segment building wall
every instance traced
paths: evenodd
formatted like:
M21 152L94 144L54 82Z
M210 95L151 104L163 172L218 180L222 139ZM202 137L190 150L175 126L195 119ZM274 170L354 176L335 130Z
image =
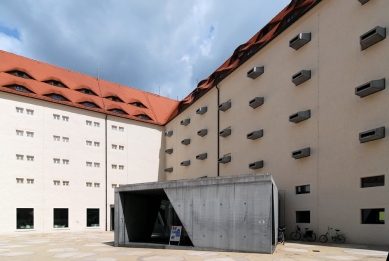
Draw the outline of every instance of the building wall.
M220 138L220 156L231 154L232 159L230 163L220 165L220 176L226 176L259 172L272 174L279 190L285 190L285 221L288 233L292 232L296 224L296 211L310 211L310 224L299 224L314 230L318 236L326 232L327 226L336 227L346 234L348 242L382 244L389 231L388 217L384 225L371 225L361 224L361 208L384 208L389 212L388 187L360 188L361 177L387 174L389 166L387 158L389 147L388 139L383 139L361 144L357 133L375 128L388 125L388 98L386 90L361 99L354 94L354 88L369 81L388 77L387 67L389 59L387 39L362 52L358 37L376 26L389 27L388 13L389 1L371 1L362 6L358 1L323 1L240 67L220 83L220 103L231 100L232 108L220 114L220 130L231 126L232 134L225 138ZM205 170L192 166L179 168L179 159L195 158L195 151L217 151L217 131L208 134L210 140L206 143L192 142L189 149L181 149L182 145L177 142L171 145L177 152L175 164L167 157L166 167L177 166L167 179L179 179L192 177L187 174ZM183 118L198 118L195 112L206 100L217 101L217 93L215 88L166 125L166 130L177 128L176 139L190 135L200 127L192 123L185 127L178 125ZM310 42L297 51L289 47L289 41L300 32L311 32L312 38ZM311 70L311 79L297 87L291 81L291 76L301 70ZM303 110L311 110L311 118L296 124L289 122L289 116ZM291 157L291 151L311 147L311 157L296 160ZM265 73L254 80L246 77L246 73L254 66L265 66ZM246 138L248 132L264 129L264 137L253 141ZM256 109L249 107L248 102L255 97L264 97L265 103ZM264 168L257 170L249 170L248 163L264 160ZM296 194L295 186L310 185L310 194ZM209 164L213 166L215 159L208 158ZM217 126L216 117L213 124ZM166 139L167 144L172 137Z

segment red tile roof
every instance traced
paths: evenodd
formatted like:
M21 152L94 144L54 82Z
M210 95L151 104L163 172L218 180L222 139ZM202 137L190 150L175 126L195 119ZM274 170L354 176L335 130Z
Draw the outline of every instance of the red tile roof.
M79 73L27 58L3 51L0 51L0 91L6 92L38 99L84 109L139 121L147 122L152 124L161 125L166 124L172 112L177 106L179 102L168 98L125 86L103 80ZM7 73L16 70L26 73L34 79L21 78ZM10 85L21 85L34 93L22 92L8 88ZM63 83L67 88L56 87L43 81L54 80ZM50 94L56 94L64 97L69 101L63 101L57 100L44 96ZM81 93L79 89L86 89L94 92L98 96ZM100 108L91 108L79 103L92 102ZM104 98L111 96L120 98L123 102L117 102ZM117 114L110 109L122 109L126 114ZM152 120L143 120L136 115L147 115ZM139 102L147 108L141 108L129 103Z

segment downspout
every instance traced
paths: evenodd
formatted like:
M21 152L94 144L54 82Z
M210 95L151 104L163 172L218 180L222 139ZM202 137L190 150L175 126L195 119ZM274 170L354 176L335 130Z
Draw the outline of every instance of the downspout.
M108 148L107 141L107 119L108 115L106 113L105 115L105 222L105 231L109 231L107 230L108 224L107 220L108 216L108 212L107 214L108 209L107 205L108 201L107 197L108 187L107 181L108 183L107 176L108 171L107 160L107 146ZM112 221L111 222L112 224Z
M217 177L221 176L220 175L220 163L218 162L220 155L220 139L219 135L220 131L220 109L219 111L218 107L220 103L220 91L216 83L217 95L217 112L218 110L217 119Z

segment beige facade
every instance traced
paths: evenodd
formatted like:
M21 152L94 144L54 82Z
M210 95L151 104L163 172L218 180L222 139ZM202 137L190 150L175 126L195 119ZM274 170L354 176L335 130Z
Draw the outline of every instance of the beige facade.
M218 85L220 103L231 100L231 108L225 112L219 111L221 122L217 123L218 89L214 88L166 125L166 131L174 130L173 136L166 138L167 148L173 148L173 154L166 156L166 168L173 167L173 173L167 173L167 180L192 178L217 175L217 158L231 154L231 163L220 164L219 176L226 176L259 172L272 174L279 190L285 190L285 215L281 219L281 226L284 221L290 234L296 224L313 229L318 236L325 233L328 226L337 228L346 234L348 242L368 244L385 244L389 230L387 213L389 208L389 185L361 189L361 177L387 175L389 168L389 140L381 139L366 143L360 143L358 133L383 126L387 127L389 122L387 89L362 98L355 95L355 88L369 81L388 78L389 43L386 39L361 52L359 37L377 26L389 28L389 2L377 0L361 5L359 1L326 1L320 3L222 81ZM361 209L386 209L385 224L362 224ZM298 34L311 33L312 40L297 51L289 47L289 41ZM302 70L311 70L311 78L297 87L291 80L292 76ZM309 109L312 117L296 124L289 121L289 115ZM264 66L265 72L254 81L245 75L254 66ZM310 156L302 159L292 159L291 152L308 147L311 151ZM296 211L310 211L310 224L296 222ZM249 105L249 101L256 97L264 97L264 104L253 110ZM264 133L262 138L252 140L245 138L248 133L262 129ZM248 169L249 163L264 160L264 168L257 170ZM296 194L296 186L310 185L310 194ZM218 137L217 132L230 127L232 132L227 138ZM206 126L209 130L207 137L198 137L195 132ZM208 153L208 159L201 161L194 159L198 153ZM202 106L208 106L208 112L198 116L195 111ZM183 138L191 138L191 143L186 146L179 143ZM181 121L190 117L191 123L186 126L179 125ZM191 160L191 166L179 166L182 160ZM220 153L216 155L218 148L218 138L220 143Z

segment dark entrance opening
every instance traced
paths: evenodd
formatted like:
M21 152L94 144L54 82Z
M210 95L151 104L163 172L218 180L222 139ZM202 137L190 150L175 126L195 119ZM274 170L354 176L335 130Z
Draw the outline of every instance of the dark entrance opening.
M110 208L110 230L113 231L114 231L115 223L114 209L114 205L111 205Z

